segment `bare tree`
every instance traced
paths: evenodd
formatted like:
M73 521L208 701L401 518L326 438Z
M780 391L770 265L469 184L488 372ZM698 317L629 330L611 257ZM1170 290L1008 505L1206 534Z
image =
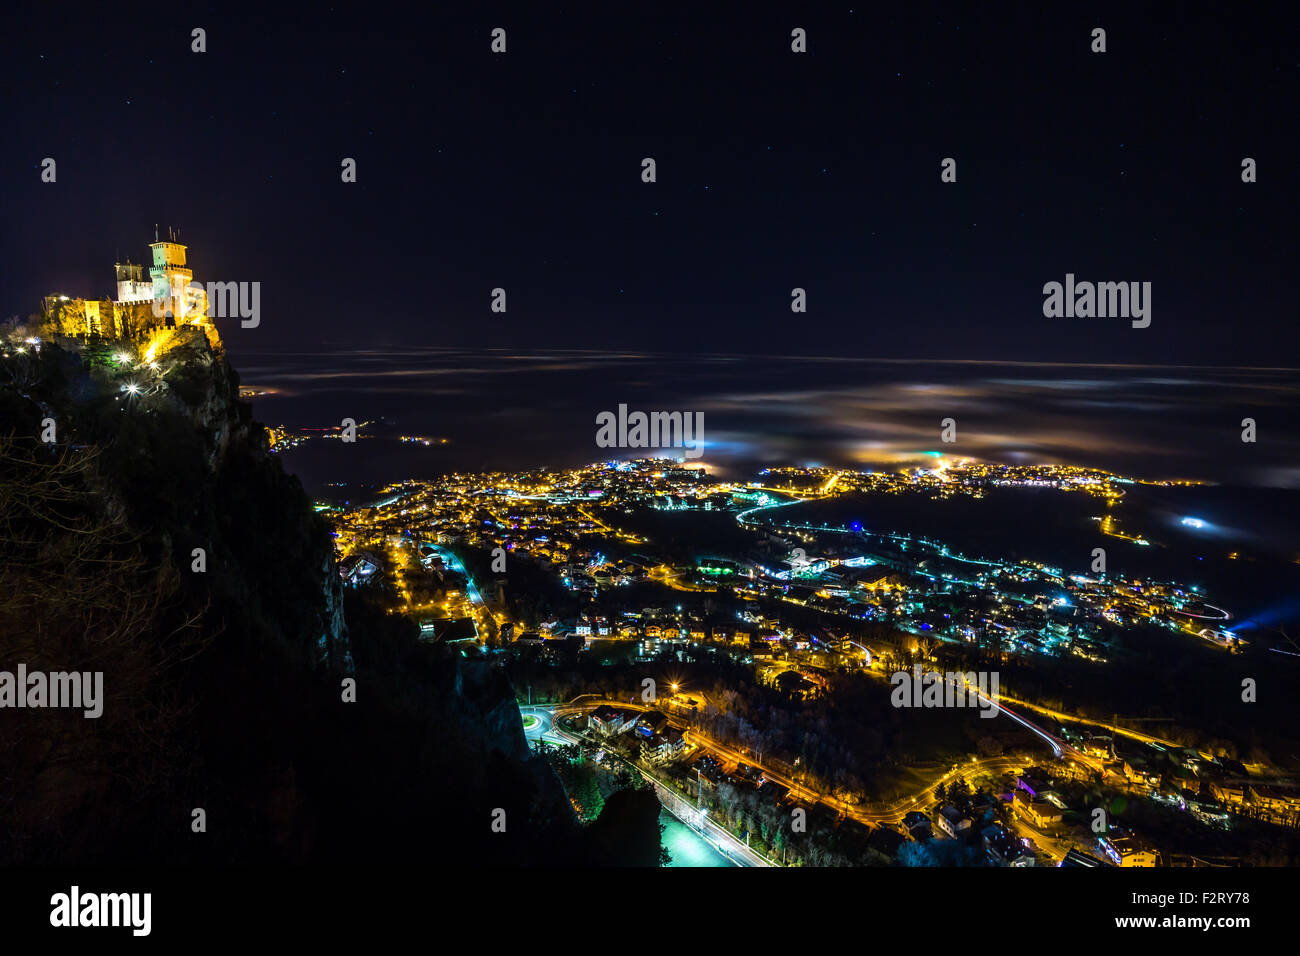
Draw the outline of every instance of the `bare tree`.
M11 821L11 833L38 840L48 827L59 829L68 813L84 808L115 783L139 787L165 780L178 769L169 765L173 750L168 743L191 705L164 676L173 667L201 650L198 623L204 609L185 614L178 599L179 576L174 566L154 566L142 553L141 543L125 531L100 483L96 451L79 451L12 437L0 437L0 644L6 661L25 664L30 671L103 673L102 717L85 721L79 713L21 710L0 726L0 816Z

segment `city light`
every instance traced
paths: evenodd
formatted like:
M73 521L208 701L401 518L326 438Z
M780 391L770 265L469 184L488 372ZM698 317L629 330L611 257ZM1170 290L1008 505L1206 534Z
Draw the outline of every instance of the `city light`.
M1128 930L1257 928L1269 921L1241 868L1300 867L1300 526L1293 294L1294 217L1285 204L1290 75L1277 49L1295 29L1273 6L1229 18L1137 9L987 18L962 8L914 15L908 5L765 17L523 16L504 9L471 20L375 10L241 23L162 10L78 20L63 4L8 23L21 51L4 135L21 160L4 172L9 245L0 329L0 858L38 874L39 899L0 892L0 926L107 927L102 937L190 932L248 937L271 913L298 942L409 922L426 939L451 922L480 946L528 948L559 934L585 947L782 945L936 946L944 932L977 945L1134 937ZM666 894L622 889L657 866L719 868L703 893L679 879ZM1092 879L986 879L988 867L1130 867ZM746 890L737 867L789 867L781 893ZM862 869L859 877L815 886L813 868ZM1131 867L1170 868L1155 884Z

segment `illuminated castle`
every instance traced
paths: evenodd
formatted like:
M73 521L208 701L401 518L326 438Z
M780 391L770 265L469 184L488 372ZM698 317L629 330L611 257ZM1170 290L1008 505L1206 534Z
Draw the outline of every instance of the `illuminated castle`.
M207 294L201 285L192 283L193 274L186 264L186 246L178 242L176 233L169 229L169 241L160 241L155 226L155 241L150 244L152 260L147 281L144 275L144 265L130 262L115 263L117 299L84 299L58 295L47 296L44 304L46 321L54 327L56 334L131 339L140 337L158 329L170 329L190 325L202 326L215 338L215 331L207 314Z
M186 246L177 242L175 233L169 229L169 241L159 241L155 226L155 242L151 243L152 263L149 272L151 282L143 281L143 265L130 263L115 263L117 286L117 304L148 303L158 317L171 317L174 325L206 314L206 293L199 287L189 288L194 274L186 265Z

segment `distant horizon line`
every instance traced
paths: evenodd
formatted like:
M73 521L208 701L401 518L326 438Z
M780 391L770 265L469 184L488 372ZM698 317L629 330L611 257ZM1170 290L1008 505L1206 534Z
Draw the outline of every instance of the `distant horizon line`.
M1177 364L1161 363L1122 363L992 359L893 358L879 356L848 356L726 352L684 352L566 347L538 348L518 348L475 346L396 345L380 349L373 348L359 349L342 344L335 350L316 351L292 350L233 349L227 341L227 351L236 351L244 355L333 355L348 352L359 356L396 355L412 355L412 349L430 353L505 353L522 356L533 354L579 354L636 357L670 356L675 358L690 357L807 360L844 363L873 362L896 364L963 365L996 365L1029 367L1141 369L1193 369L1300 372L1299 366Z

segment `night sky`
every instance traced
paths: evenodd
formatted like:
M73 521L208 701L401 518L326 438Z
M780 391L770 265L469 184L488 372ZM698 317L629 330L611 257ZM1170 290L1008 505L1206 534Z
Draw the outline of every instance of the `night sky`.
M108 7L87 16L57 5L7 14L3 53L5 126L0 142L0 316L31 314L45 292L109 296L115 255L143 261L156 224L179 227L197 280L262 282L262 326L218 322L232 352L282 348L440 346L625 349L946 359L1284 365L1297 364L1297 29L1294 6L1072 5L1073 11L903 4L887 9L839 3L810 12L800 3L715 15L614 3L606 12L487 4L465 13L434 4L422 20L367 4L275 20L166 6ZM1088 281L1151 281L1152 326L1134 330L1124 318L1045 319L1042 286L1071 272ZM790 314L790 289L807 289L808 315ZM808 30L808 54L791 53L791 28ZM507 314L489 312L491 288L507 290ZM191 28L206 28L208 53L191 53ZM358 183L340 182L342 158L357 159ZM958 182L940 183L942 158L957 159ZM56 158L58 183L40 182L40 161ZM490 31L506 28L508 53L492 54ZM1092 28L1107 30L1107 53L1090 53ZM1241 182L1241 159L1258 161L1258 183ZM658 182L641 182L641 159L656 158Z

